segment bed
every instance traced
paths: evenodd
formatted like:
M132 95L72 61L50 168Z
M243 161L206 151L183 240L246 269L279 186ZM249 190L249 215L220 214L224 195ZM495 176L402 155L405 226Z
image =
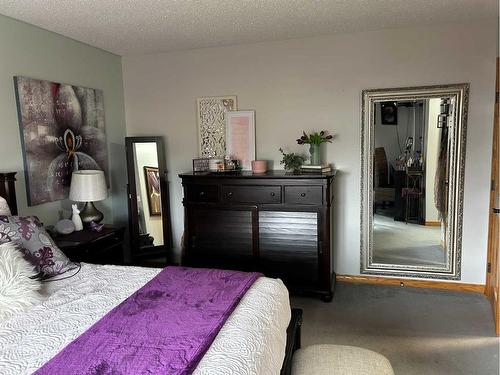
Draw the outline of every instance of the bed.
M0 323L0 374L29 374L38 369L133 293L161 273L161 269L125 266L95 265L83 263L80 272L70 278L44 283L42 291L45 298L43 302L12 318ZM293 352L300 347L300 328L303 312L290 308L288 291L280 280L260 277L251 286L226 321L192 373L200 375L217 374L289 374ZM14 215L17 210L14 185L15 174L0 174L0 195L6 199Z

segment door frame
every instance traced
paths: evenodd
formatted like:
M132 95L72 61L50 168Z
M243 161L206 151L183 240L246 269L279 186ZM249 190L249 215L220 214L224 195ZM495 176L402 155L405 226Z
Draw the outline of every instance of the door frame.
M491 183L489 219L488 240L487 270L485 292L492 305L493 310L496 334L500 336L500 123L499 125L500 107L499 58L497 58L496 65L496 89L494 115L493 144L492 148Z

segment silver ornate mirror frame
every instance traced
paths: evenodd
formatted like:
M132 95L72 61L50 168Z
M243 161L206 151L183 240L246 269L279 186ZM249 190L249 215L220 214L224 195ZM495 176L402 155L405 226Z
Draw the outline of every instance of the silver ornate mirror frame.
M361 161L361 273L378 275L459 280L461 276L462 218L463 208L466 133L468 109L469 83L432 86L362 90ZM374 262L373 251L373 178L374 124L374 102L427 99L447 97L455 99L454 118L454 125L449 129L450 141L449 207L449 218L446 232L448 245L446 263L443 267L436 266L385 264Z

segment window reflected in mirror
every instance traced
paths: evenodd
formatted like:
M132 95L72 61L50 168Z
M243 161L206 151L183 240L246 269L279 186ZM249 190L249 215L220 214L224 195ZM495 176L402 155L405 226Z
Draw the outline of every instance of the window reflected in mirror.
M133 143L134 159L134 166L137 197L137 209L139 228L139 245L142 250L155 246L160 246L164 244L163 231L161 196L157 146L156 142Z

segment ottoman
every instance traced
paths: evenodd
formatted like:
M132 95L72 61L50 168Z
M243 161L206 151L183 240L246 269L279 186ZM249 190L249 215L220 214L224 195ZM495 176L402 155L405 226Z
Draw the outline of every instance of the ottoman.
M292 375L395 375L390 363L387 358L373 351L357 347L337 345L314 345L301 349L297 350L294 354L292 361Z

